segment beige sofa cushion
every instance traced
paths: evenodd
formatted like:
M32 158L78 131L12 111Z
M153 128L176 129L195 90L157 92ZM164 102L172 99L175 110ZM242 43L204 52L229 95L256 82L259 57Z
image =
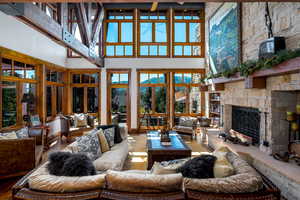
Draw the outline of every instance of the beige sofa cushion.
M182 176L180 173L176 174L157 175L149 174L146 170L145 173L138 172L140 173L127 172L125 171L120 172L108 170L106 177L106 185L108 189L120 191L133 192L139 193L162 192L168 192L180 190L182 182Z
M227 148L222 148L221 146L221 148L214 151L212 155L216 156L217 158L214 165L214 177L217 178L222 178L227 177L233 175L234 175L235 171L232 165L228 160L226 156L228 152L230 152L231 151Z
M46 167L47 163L45 163L39 168L31 175L30 175L28 179L29 187L32 189L48 192L53 192L57 193L70 192L85 191L95 189L100 189L104 187L105 185L105 174L94 175L92 176L73 177L59 176L50 175Z
M119 171L123 169L123 166L126 159L129 151L128 148L128 142L129 141L125 140L120 143L115 145L108 151L102 154L102 156L97 159L93 162L97 171L105 171L111 169L109 170L114 170Z
M247 162L243 160L238 156L231 152L227 153L227 157L230 162L233 166L236 172L235 175L223 178L198 179L184 178L183 183L183 188L184 190L188 189L207 192L226 193L238 193L253 192L257 191L263 187L262 179L257 173Z

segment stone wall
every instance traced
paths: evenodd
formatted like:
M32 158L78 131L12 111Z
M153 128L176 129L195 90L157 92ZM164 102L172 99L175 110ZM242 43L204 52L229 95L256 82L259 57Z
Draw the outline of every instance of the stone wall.
M265 3L250 2L252 3L242 3L241 9L242 11L242 26L241 30L242 36L242 60L244 61L252 59L257 59L258 55L258 50L259 44L263 41L267 39L267 29L265 25ZM300 2L296 3L297 2L291 3L293 2L286 3L270 2L269 5L270 13L273 25L273 30L274 36L282 36L286 37L286 44L288 49L300 48ZM223 3L206 3L205 13L206 15L206 40L208 43L209 30L208 25L208 21L215 12ZM205 46L208 47L208 44Z
M261 121L260 130L261 144L258 149L267 154L283 151L287 151L288 137L288 125L285 119L287 110L295 111L295 105L300 103L300 73L277 76L266 78L266 89L245 89L244 81L241 81L225 84L225 89L221 92L221 104L224 108L224 128L227 132L231 127L232 122L231 115L231 111L232 105L257 108L261 111ZM267 29L265 25L265 3L256 3L242 3L242 28L241 32L242 42L242 62L249 60L258 58L258 49L261 42L267 39ZM284 36L286 39L286 44L288 49L300 48L300 3L287 3L269 2L270 13L273 24L273 30L274 36ZM297 189L287 189L287 187L293 188L300 188L299 184L295 187L286 177L280 176L268 167L258 163L256 167L266 174L282 191L283 195L288 199L299 199ZM219 7L223 3L206 3L206 48L208 51L208 42L209 32L208 23L209 19ZM263 146L262 141L266 139L270 143L269 147ZM206 59L208 64L208 53L206 51ZM267 122L265 126L265 116Z

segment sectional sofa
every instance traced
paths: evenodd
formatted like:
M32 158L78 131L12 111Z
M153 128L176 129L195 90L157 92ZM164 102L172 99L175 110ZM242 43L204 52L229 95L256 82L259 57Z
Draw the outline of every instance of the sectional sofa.
M136 170L122 171L123 165L128 153L128 144L126 138L122 142L114 146L109 152L105 152L100 158L94 161L95 166L99 173L93 176L75 177L62 177L50 175L45 167L45 164L27 174L13 187L13 199L116 199L143 199L147 200L164 199L172 200L183 199L233 199L280 200L280 191L267 178L260 174L245 161L232 152L228 152L226 156L228 160L234 168L234 175L222 178L200 179L194 179L182 177L181 173L161 174L156 174L150 171Z

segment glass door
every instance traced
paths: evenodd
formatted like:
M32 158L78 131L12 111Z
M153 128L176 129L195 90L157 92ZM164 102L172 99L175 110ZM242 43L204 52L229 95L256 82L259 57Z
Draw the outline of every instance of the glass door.
M107 102L108 106L107 119L108 124L127 124L128 127L130 127L130 112L129 91L129 87L130 71L128 70L109 70L108 73L108 89Z

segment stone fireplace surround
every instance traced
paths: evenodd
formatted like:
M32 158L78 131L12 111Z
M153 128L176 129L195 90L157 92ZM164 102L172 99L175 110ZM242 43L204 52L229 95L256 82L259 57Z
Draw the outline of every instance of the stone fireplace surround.
M276 160L269 154L287 150L288 145L288 124L286 121L286 111L296 111L296 104L300 104L300 73L295 73L284 75L267 77L266 82L266 89L245 89L244 81L225 83L225 87L223 91L220 91L221 95L222 114L224 131L228 131L231 129L232 121L232 105L244 107L256 108L261 112L260 127L260 145L246 147L241 145L237 145L222 141L221 139L217 137L218 131L208 131L208 145L215 149L224 145L230 148L231 150L240 154L262 173L268 177L274 183L280 188L282 194L286 199L293 200L300 200L300 167L293 164ZM268 142L270 146L266 147L262 143L265 139L265 135ZM265 117L264 112L267 112L267 127L265 127Z
M283 152L287 151L288 143L288 123L286 120L286 111L296 111L296 104L300 104L300 73L295 73L281 76L268 77L266 87L265 89L245 89L244 82L242 81L234 82L225 84L225 89L221 93L221 104L223 108L223 119L224 129L227 133L232 127L232 106L237 106L253 108L257 108L260 112L260 139L259 150L268 154ZM262 145L265 140L269 143L269 146Z

